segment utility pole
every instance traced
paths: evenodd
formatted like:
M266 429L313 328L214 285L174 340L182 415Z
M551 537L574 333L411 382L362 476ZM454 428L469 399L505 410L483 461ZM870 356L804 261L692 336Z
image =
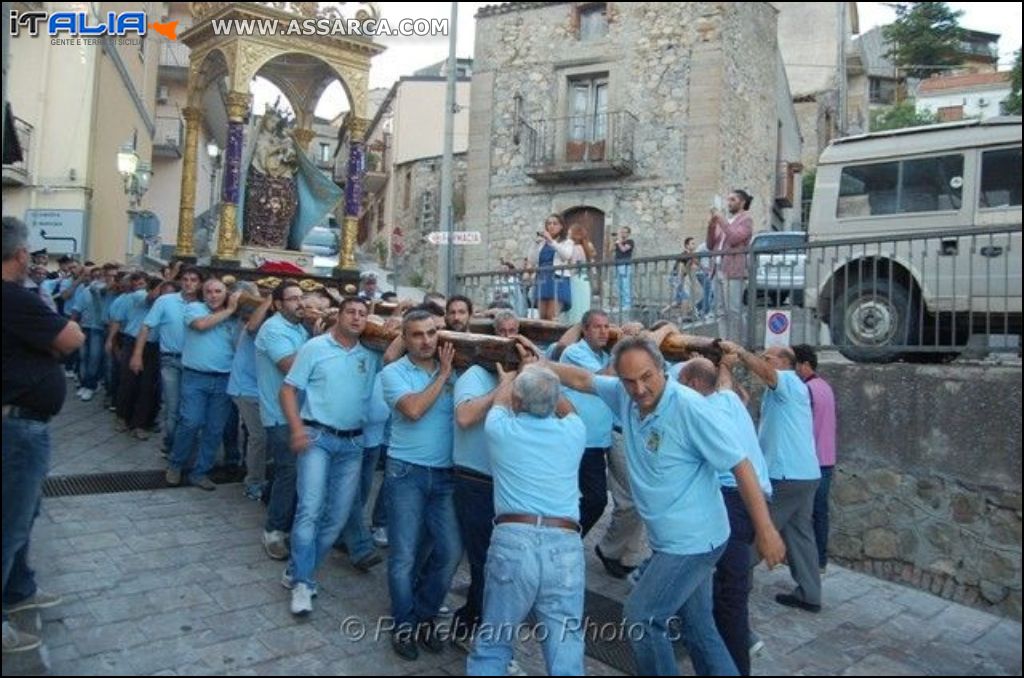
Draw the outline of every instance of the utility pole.
M451 11L449 43L449 54L447 64L447 87L445 103L445 121L444 144L441 173L440 227L447 235L447 241L444 245L444 255L438 259L443 261L444 285L444 292L448 297L455 293L455 273L453 207L453 196L454 192L453 179L454 121L456 109L456 88L457 66L456 50L457 32L457 2L451 2Z

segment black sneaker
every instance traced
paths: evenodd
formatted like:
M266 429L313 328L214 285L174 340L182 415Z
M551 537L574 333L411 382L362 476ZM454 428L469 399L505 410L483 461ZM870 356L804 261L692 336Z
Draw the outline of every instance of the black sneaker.
M631 570L631 568L626 568L619 560L606 557L598 544L595 548L595 553L601 561L606 571L609 575L619 579L625 579Z
M381 555L376 551L357 561L352 563L353 567L357 570L364 573L369 573L373 567L384 561Z
M393 634L391 638L391 645L395 653L404 660L409 661L416 661L419 657L419 653L416 642L408 631L400 631Z
M790 594L777 594L775 597L776 602L785 606L798 608L813 613L820 613L822 605L809 603L798 598L794 595Z
M439 654L444 651L445 646L435 622L422 622L417 629L417 639L421 647L432 654Z

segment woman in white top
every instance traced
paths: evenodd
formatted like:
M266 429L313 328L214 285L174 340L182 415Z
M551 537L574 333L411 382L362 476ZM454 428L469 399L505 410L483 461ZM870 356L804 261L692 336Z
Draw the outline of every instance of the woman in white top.
M571 307L571 293L570 284L571 270L553 270L553 267L570 265L573 261L575 247L574 243L567 239L567 230L561 217L555 213L546 218L543 231L538 231L538 237L530 258L532 263L537 269L535 284L537 303L541 319L554 321L564 307Z
M587 268L580 268L572 271L570 286L571 292L571 305L565 309L565 321L569 324L579 323L586 312L590 310L592 298L592 290ZM574 243L574 251L571 264L584 264L591 263L596 260L597 254L596 248L590 240L587 229L579 224L575 224L569 228L569 239Z

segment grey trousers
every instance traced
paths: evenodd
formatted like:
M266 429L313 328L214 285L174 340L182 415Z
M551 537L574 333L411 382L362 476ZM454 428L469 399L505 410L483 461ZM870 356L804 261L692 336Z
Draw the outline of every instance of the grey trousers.
M249 435L245 460L247 472L244 482L248 485L266 482L266 431L260 419L258 398L236 396L232 399L238 408L240 421L245 425Z
M793 578L797 585L793 595L806 603L821 605L821 585L816 543L813 527L813 512L814 498L820 480L782 480L772 479L773 497L769 506L771 517L785 544L787 561Z
M614 432L613 437L613 444L608 455L608 484L612 497L613 506L608 527L599 545L602 552L606 557L619 560L626 567L637 567L645 558L647 549L644 524L635 507L630 487L626 457L621 434Z

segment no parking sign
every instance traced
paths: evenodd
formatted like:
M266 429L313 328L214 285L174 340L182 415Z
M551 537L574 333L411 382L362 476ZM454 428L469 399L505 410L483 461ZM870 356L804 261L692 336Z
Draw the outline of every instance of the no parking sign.
M766 315L765 338L765 347L788 347L790 344L791 320L791 312L783 310L769 310Z

